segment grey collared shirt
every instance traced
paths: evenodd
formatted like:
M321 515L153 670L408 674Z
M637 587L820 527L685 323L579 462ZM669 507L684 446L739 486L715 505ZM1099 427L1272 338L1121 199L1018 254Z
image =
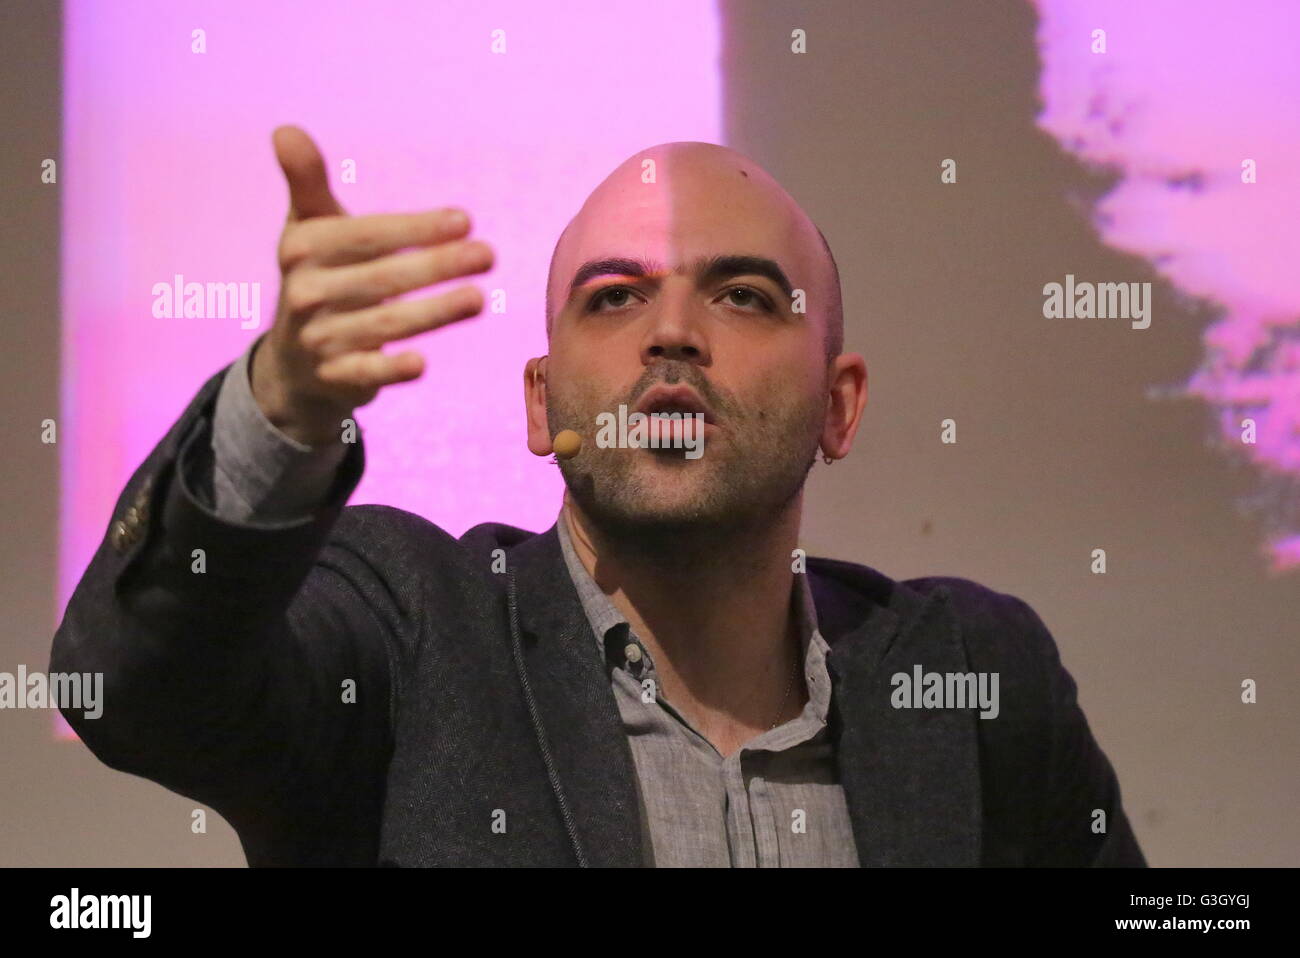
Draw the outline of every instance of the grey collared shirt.
M826 664L828 647L816 626L815 609L805 574L794 575L793 599L801 626L803 673L810 698L798 716L751 739L736 752L725 758L675 709L660 688L653 658L619 610L597 585L576 554L562 511L557 524L564 557L608 670L637 773L643 840L648 865L676 867L858 866L845 796L837 778L835 757L826 722L832 689Z
M826 657L829 648L818 630L807 575L795 574L792 596L801 626L804 677L810 697L800 715L753 738L732 756L724 757L680 715L660 690L653 660L624 617L594 581L576 555L562 512L557 523L565 561L595 636L595 651L605 662L634 761L646 864L661 866L857 866L858 861L845 800L826 723L831 693ZM340 443L312 448L292 441L266 420L252 395L248 379L249 348L231 368L218 395L212 435L215 509L220 517L232 522L274 524L303 517L323 500L345 451Z

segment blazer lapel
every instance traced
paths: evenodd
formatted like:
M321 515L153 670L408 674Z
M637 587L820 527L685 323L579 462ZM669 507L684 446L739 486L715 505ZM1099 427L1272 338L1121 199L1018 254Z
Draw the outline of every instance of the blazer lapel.
M891 675L921 666L925 672L967 672L969 668L947 589L940 585L925 595L860 565L809 558L809 571L820 630L832 649L827 661L832 680L832 734L861 866L979 865L982 810L975 713L952 709L893 709ZM555 525L509 550L509 593L517 615L520 677L558 806L579 863L600 867L644 865L635 769L604 663L563 560Z
M926 672L969 672L948 590L940 585L925 595L862 566L812 559L808 560L820 630L832 648L827 659L832 681L832 732L836 739L836 754L861 866L979 865L982 812L976 722L981 719L967 709L893 709L891 676L901 671L910 677L916 664Z
M555 525L546 532L523 542L508 552L511 599L517 608L517 639L521 652L520 679L551 780L551 786L579 863L597 867L644 865L641 828L634 764L602 656L564 562Z

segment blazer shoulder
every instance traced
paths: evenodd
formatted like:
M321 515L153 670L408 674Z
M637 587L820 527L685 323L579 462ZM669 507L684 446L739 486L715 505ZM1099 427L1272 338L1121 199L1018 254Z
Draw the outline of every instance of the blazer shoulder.
M1056 654L1053 639L1038 615L1027 602L1011 594L1000 592L970 579L950 576L932 576L895 580L871 567L843 560L809 557L808 564L820 617L825 613L838 631L851 630L873 604L902 610L919 608L938 594L950 609L970 656L981 659L1038 659Z
M962 577L929 577L908 581L908 586L926 594L941 588L946 594L956 633L971 672L998 675L1002 722L977 723L990 742L1028 722L1037 726L1046 720L1069 693L1072 682L1062 665L1056 641L1032 605L1020 598Z
M396 507L376 504L345 506L328 536L322 558L330 557L344 565L360 564L370 568L385 580L407 581L420 578L432 571L444 572L468 564L465 551L456 538L435 523L417 514Z
M1040 616L1027 601L1015 595L999 591L969 579L949 576L932 576L905 580L904 585L924 595L940 590L944 591L970 652L976 654L1038 659L1055 654L1055 642Z
M388 545L405 540L416 540L444 546L448 543L456 543L455 538L433 522L420 515L397 507L379 504L347 505L341 512L335 528L335 538L362 543L378 542Z
M389 505L367 504L345 507L326 544L384 573L386 577L408 578L426 575L433 571L444 575L450 571L455 579L463 582L483 578L486 582L500 578L491 575L497 549L507 550L532 537L534 533L499 523L481 523L458 538L428 519L415 513Z

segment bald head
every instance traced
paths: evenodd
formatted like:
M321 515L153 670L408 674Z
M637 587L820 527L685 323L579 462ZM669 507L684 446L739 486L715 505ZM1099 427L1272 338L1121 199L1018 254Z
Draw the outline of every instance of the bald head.
M819 317L824 325L823 342L828 361L843 350L842 296L837 264L824 234L773 177L742 153L716 144L687 141L661 144L634 154L617 167L595 190L557 238L549 266L546 293L546 326L549 341L555 317L564 309L576 271L590 257L618 257L635 254L658 258L670 269L687 248L717 256L760 253L747 238L755 235L753 229L741 236L725 227L732 213L762 225L761 232L772 248L784 247L795 251L787 262L776 261L795 287L805 289L809 317Z
M541 456L554 450L553 438L566 429L592 440L579 456L559 462L572 506L605 535L656 553L671 564L683 553L683 535L707 552L711 545L798 513L801 490L819 450L837 459L845 455L865 399L865 364L861 356L843 353L839 276L826 239L794 199L763 169L733 149L690 142L662 144L628 158L593 191L557 241L548 276L548 357L539 383L540 360L530 360L524 375L530 449ZM608 434L609 417L675 415L683 404L705 420L672 432L674 438L707 438L707 451L694 460L662 445L653 450Z

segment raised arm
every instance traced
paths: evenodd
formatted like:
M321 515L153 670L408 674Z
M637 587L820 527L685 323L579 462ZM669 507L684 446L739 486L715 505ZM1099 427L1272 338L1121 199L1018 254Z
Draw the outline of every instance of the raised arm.
M253 366L246 382L227 382L231 366L212 377L127 483L105 536L72 597L53 643L50 671L104 673L103 712L98 719L68 708L64 716L100 760L210 805L230 820L246 844L270 850L259 864L312 861L323 864L373 863L391 735L393 678L410 624L391 594L383 570L383 532L374 521L343 516L343 507L365 468L362 442L343 422L386 385L419 377L425 368L419 353L382 353L384 345L479 313L483 295L469 284L429 298L388 303L393 296L491 268L492 255L485 243L466 240L468 220L445 211L349 218L329 191L323 159L305 132L286 126L274 132L275 152L289 184L290 210L279 244L282 281L275 325L250 353ZM251 436L252 415L273 435Z

